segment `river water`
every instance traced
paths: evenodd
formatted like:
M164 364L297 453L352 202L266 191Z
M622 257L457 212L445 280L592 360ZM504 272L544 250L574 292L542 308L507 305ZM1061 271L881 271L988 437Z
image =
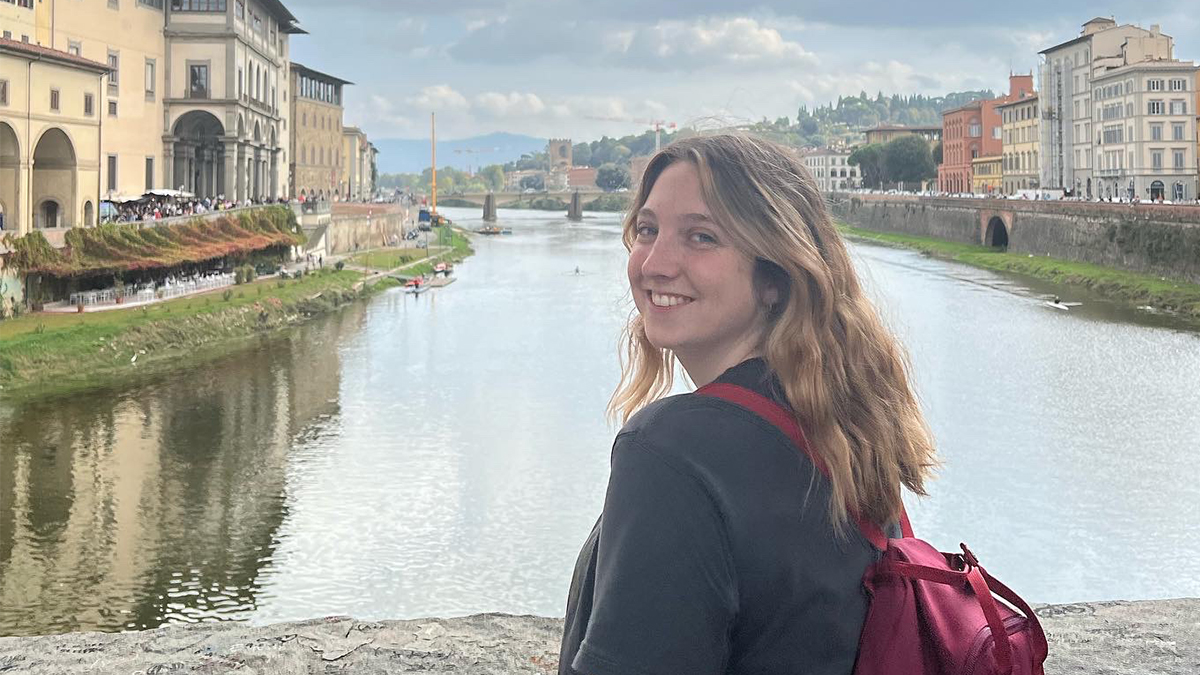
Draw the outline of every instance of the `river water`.
M617 217L594 216L577 225L543 212L500 211L514 235L476 240L477 254L458 267L454 285L416 297L394 291L287 333L251 342L225 357L165 374L138 376L113 389L19 403L0 401L0 635L149 628L172 622L243 620L262 623L344 613L365 619L447 616L490 611L561 616L574 559L602 505L613 429L604 420L604 405L617 379L616 340L630 309ZM946 463L927 500L907 500L918 533L947 551L966 540L990 570L1033 602L1200 597L1200 337L1164 320L1081 297L1085 305L1064 312L1042 304L1047 287L898 250L855 244L854 253L881 311L910 349L918 388ZM449 216L473 228L478 211L446 209Z

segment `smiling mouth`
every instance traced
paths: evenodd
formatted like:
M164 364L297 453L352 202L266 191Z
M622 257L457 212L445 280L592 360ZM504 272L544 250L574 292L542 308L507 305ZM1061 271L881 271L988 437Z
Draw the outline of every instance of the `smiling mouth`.
M652 303L655 307L666 308L685 305L694 302L692 298L685 296L669 294L661 294L650 291L646 291Z

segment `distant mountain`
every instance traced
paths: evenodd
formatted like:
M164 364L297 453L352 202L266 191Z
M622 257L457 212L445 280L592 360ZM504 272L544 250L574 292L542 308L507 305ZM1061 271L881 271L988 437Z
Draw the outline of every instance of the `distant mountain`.
M485 135L455 140L439 141L437 146L438 166L443 167L449 166L460 170L475 169L492 164L501 164L519 159L523 155L545 151L548 139L500 132ZM371 141L379 149L378 173L419 173L430 166L430 140L426 139L383 139Z

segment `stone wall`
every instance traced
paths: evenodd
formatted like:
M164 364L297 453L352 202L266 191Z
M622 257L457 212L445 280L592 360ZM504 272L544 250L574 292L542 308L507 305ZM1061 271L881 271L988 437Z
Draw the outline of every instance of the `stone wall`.
M1200 207L1192 206L950 198L881 195L835 194L829 197L833 216L855 226L873 230L905 233L973 244L991 244L993 230L1002 223L1010 251L1083 262L1200 283Z
M19 673L156 673L179 672L229 673L432 673L511 674L549 675L556 672L562 619L488 614L449 619L367 622L338 617L260 627L223 623L208 623L121 634L78 633L34 638L0 638L0 671ZM1109 673L1127 675L1194 675L1200 671L1200 599L1135 602L1110 602L1047 606L1036 608L1050 644L1046 675Z
M389 241L400 241L409 220L408 209L391 204L338 204L333 207L332 221L326 233L326 248L328 254L352 253L356 250L362 250L387 246Z

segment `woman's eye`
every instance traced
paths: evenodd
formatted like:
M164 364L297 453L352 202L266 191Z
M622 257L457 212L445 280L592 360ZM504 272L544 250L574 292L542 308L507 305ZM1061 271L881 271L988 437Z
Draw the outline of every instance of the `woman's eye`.
M692 240L697 243L708 244L714 244L718 242L713 236L706 233L697 232L691 235Z
M656 228L646 225L638 225L635 232L639 238L646 237L650 237L654 236L657 232Z

